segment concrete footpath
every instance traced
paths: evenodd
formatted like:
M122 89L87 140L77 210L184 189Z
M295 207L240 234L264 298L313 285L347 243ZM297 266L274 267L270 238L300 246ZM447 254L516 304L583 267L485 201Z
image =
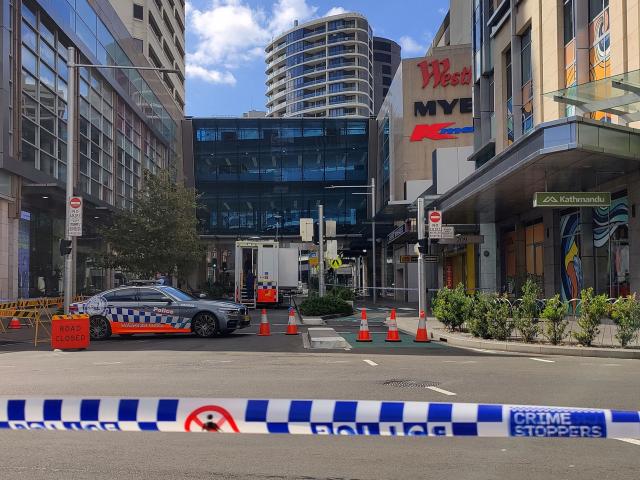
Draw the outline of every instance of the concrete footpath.
M427 317L427 330L431 338L442 341L446 341L449 345L466 348L534 354L555 355L633 359L640 359L640 348L636 348L637 340L631 349L614 348L603 343L601 339L609 335L615 339L615 325L601 325L601 333L594 343L594 347L584 347L577 345L553 345L541 343L526 343L514 341L507 341L485 340L465 333L448 331L445 326L434 317ZM398 330L414 336L417 329L418 317L397 317ZM575 331L575 325L570 325L568 331Z

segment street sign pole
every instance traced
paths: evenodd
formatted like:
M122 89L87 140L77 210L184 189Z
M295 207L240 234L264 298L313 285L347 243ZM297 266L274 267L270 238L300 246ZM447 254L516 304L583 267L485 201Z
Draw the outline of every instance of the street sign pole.
M375 305L377 296L376 287L376 241L375 218L376 213L375 190L375 178L371 178L371 185L372 219L372 288L373 286L372 293L373 302Z
M318 264L319 286L319 294L322 298L325 294L324 264L324 221L323 206L321 203L318 207L318 219L319 243Z
M426 296L425 279L425 266L423 252L418 252L418 295L419 313L424 311L426 312L426 301L425 294ZM419 244L425 237L425 222L424 199L420 197L417 200L417 219L418 241Z
M76 79L75 54L75 47L68 47L67 55L68 83L68 100L67 104L68 114L67 138L66 179L66 202L65 239L70 241L72 238L70 232L71 199L73 195L74 180L75 124L75 83ZM63 305L65 314L69 314L69 306L73 297L73 274L75 269L74 260L75 255L70 254L65 255L64 280L63 284L64 292L64 301Z

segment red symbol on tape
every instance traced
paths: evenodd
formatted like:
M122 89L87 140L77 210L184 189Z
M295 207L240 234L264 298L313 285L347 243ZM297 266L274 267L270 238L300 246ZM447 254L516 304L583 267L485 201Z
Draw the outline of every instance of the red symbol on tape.
M208 405L198 408L188 415L185 421L185 431L189 432L196 431L221 432L232 432L239 433L239 430L230 412L220 406L212 405ZM229 428L222 428L227 424Z

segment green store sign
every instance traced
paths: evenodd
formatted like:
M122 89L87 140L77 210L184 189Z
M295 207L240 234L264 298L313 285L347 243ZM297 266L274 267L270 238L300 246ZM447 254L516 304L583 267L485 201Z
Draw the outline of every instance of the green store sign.
M611 192L535 192L533 200L533 207L609 207L611 203Z

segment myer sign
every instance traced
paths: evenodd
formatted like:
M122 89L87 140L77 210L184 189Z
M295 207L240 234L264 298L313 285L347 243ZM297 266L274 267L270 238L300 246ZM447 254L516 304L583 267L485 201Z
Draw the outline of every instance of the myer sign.
M609 207L611 203L611 192L537 192L534 194L533 207Z

